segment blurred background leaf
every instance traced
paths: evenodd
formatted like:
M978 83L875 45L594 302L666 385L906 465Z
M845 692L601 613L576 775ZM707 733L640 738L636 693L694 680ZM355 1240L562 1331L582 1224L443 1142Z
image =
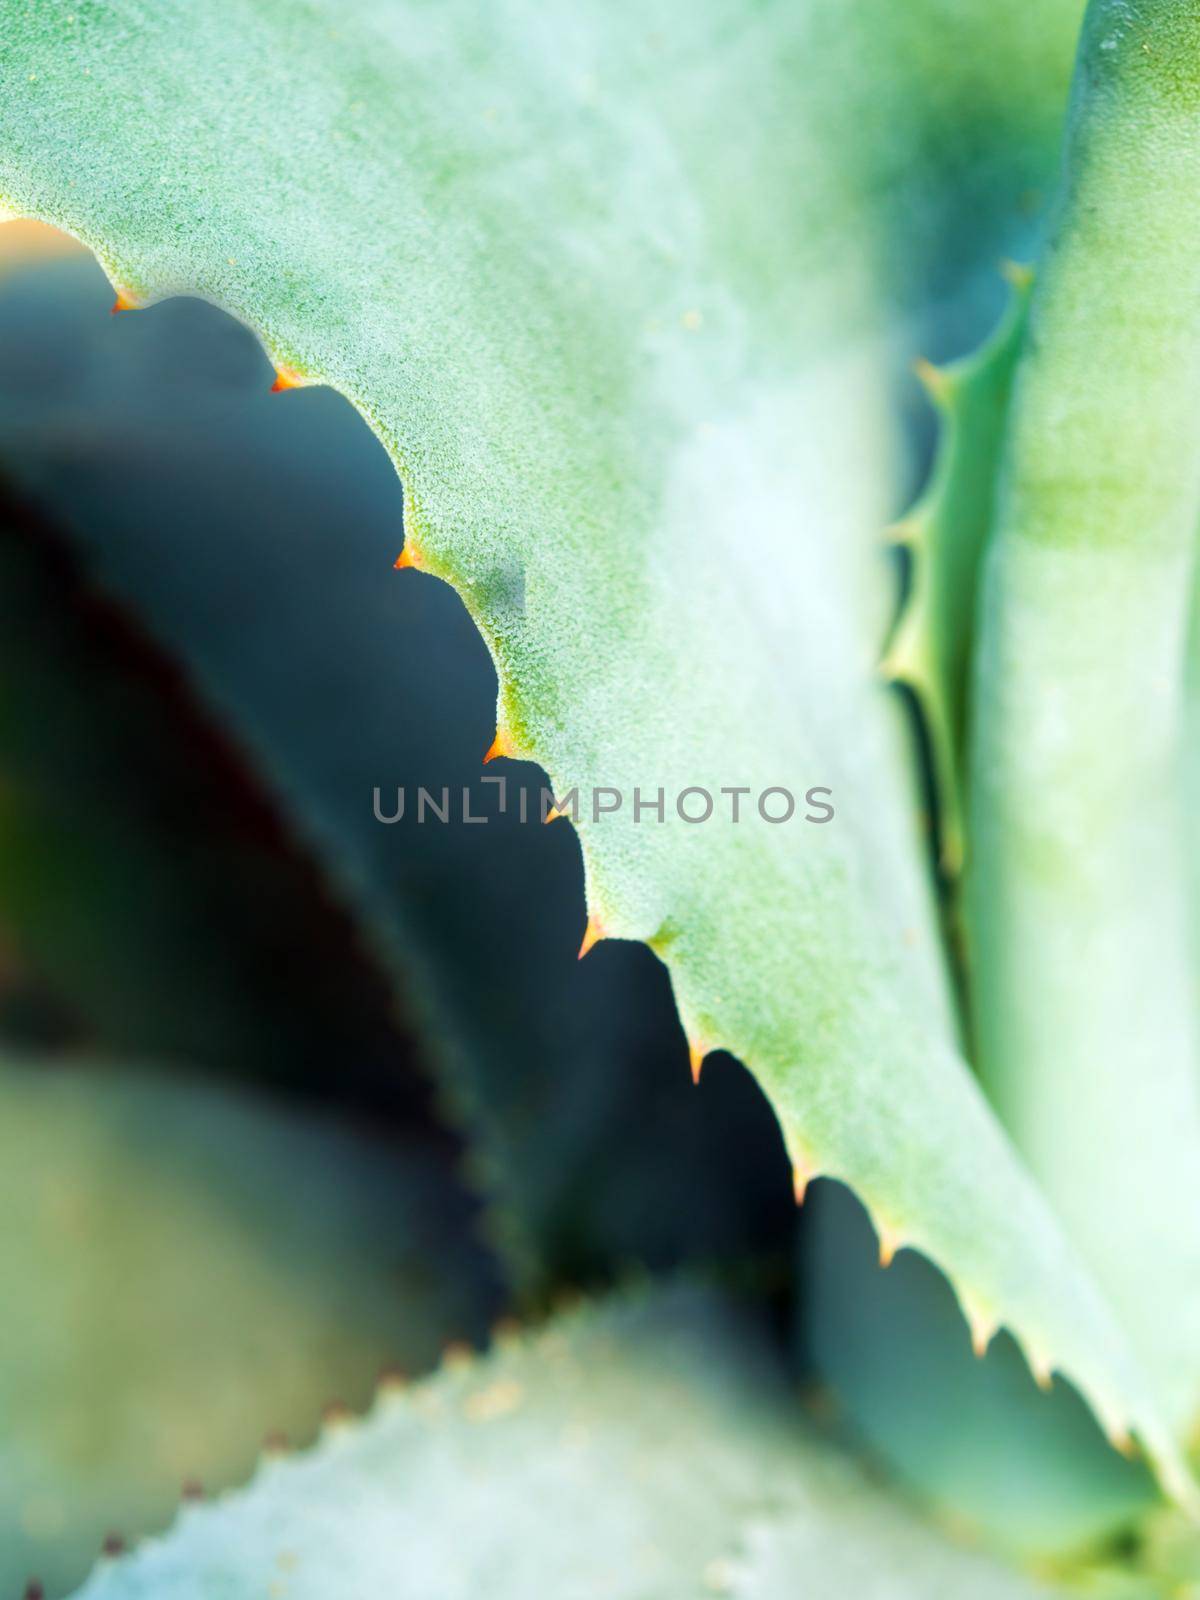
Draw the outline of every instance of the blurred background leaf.
M428 1368L451 1338L482 1339L493 1304L486 1261L469 1230L470 1215L436 1150L424 1138L373 1135L339 1117L286 1107L275 1098L174 1074L74 1062L53 1066L9 1062L0 1067L0 1278L7 1307L0 1342L0 1593L16 1594L35 1573L54 1595L80 1581L112 1531L132 1537L166 1524L185 1484L221 1487L247 1477L265 1434L278 1430L307 1443L329 1401L362 1407L383 1367Z

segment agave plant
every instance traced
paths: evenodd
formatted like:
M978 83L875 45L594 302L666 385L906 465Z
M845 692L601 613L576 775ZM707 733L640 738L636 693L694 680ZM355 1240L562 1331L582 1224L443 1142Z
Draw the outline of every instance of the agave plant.
M412 0L0 0L0 607L0 883L5 1329L0 1366L0 1578L11 1592L180 1600L522 1597L1171 1595L1200 1592L1194 1452L1200 1411L1200 1047L1195 971L1200 657L1191 634L1200 484L1200 6L1181 0L1047 0L1037 10L966 0L421 5Z

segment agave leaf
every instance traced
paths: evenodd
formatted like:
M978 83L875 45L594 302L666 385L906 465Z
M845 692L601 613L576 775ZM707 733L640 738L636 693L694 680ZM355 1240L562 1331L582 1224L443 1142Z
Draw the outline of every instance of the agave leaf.
M680 21L670 4L625 18L604 8L413 11L368 3L328 11L243 3L219 7L9 8L0 195L11 210L58 223L92 247L130 304L185 290L211 298L259 331L286 381L327 381L366 416L402 472L410 562L455 584L490 648L499 674L499 747L541 763L559 793L578 784L666 790L830 786L841 810L835 825L777 827L751 806L742 824L591 822L581 828L592 931L649 941L667 963L692 1048L727 1047L753 1070L776 1108L799 1183L816 1170L851 1183L887 1231L916 1245L948 1272L981 1340L998 1321L1075 1379L1115 1433L1135 1429L1178 1491L1183 1473L1120 1333L989 1113L953 1042L899 725L871 671L889 600L873 534L888 512L891 436L878 288L901 242L929 250L951 170L925 152L985 146L988 204L970 215L987 239L1020 196L996 152L1023 115L1004 97L1014 72L1052 57L1065 13L1018 22L973 3L908 8L898 32L880 6L747 14L718 0ZM896 183L897 132L912 141L905 182ZM730 127L730 105L755 108Z
M921 1522L904 1503L867 1488L837 1459L814 1459L807 1464L813 1480L799 1507L781 1516L754 1520L747 1529L740 1554L721 1574L729 1579L722 1592L737 1600L904 1600L957 1600L966 1593L974 1600L1050 1599L1057 1590L1022 1577L974 1552L965 1552Z
M1013 297L1001 323L978 352L937 369L924 361L918 370L940 417L936 462L922 497L892 530L895 540L910 551L912 564L908 592L883 662L885 674L910 688L917 698L928 733L939 814L940 855L943 867L953 875L961 869L965 847L962 791L965 771L967 698L979 569L991 524L997 465L1003 441L1013 374L1024 331L1032 275L1020 268L1009 268Z
M982 1361L974 1358L962 1339L959 1313L945 1281L919 1255L902 1250L886 1271L880 1269L875 1236L865 1215L843 1188L818 1183L803 1244L800 1304L804 1350L846 1435L942 1519L1014 1557L1055 1561L1087 1554L1137 1523L1156 1499L1155 1485L1143 1462L1129 1462L1108 1446L1093 1417L1067 1383L1042 1372L1043 1394L1009 1335L998 1336Z
M757 1524L770 1524L772 1539L805 1540L811 1556L802 1593L844 1595L846 1577L896 1581L901 1559L905 1581L895 1594L927 1597L930 1572L957 1578L957 1592L1020 1596L1031 1593L1018 1578L941 1542L841 1461L797 1436L797 1409L777 1360L749 1315L708 1292L681 1285L563 1315L532 1338L506 1340L483 1362L450 1366L407 1394L381 1396L372 1413L303 1456L263 1464L249 1488L214 1505L185 1508L169 1535L98 1569L80 1594L91 1600L242 1600L278 1580L294 1600L340 1593L413 1593L434 1600L466 1600L484 1590L498 1600L544 1592L564 1598L737 1593L742 1540ZM772 1595L756 1576L747 1592Z
M164 1526L189 1479L212 1491L245 1478L267 1432L312 1438L324 1406L335 1398L360 1406L385 1365L427 1369L451 1337L478 1337L488 1310L487 1280L464 1206L436 1156L416 1142L370 1140L332 1121L189 1080L89 1063L86 1068L6 1065L0 1077L0 1277L6 1310L0 1388L0 1588L13 1595L35 1574L56 1595L81 1580L110 1532L138 1536Z
M142 317L109 318L107 282L91 257L13 276L0 290L0 465L61 534L85 572L157 637L243 756L248 755L325 872L328 893L354 908L364 941L391 972L404 1018L421 1026L421 1055L440 1085L439 1109L462 1127L472 1179L516 1285L530 1295L637 1260L658 1269L688 1258L788 1258L793 1225L785 1159L769 1108L739 1068L714 1069L704 1097L687 1093L686 1055L663 972L647 951L620 945L582 965L575 960L580 865L570 829L520 825L520 794L480 783L479 753L489 738L496 680L484 648L450 590L392 573L401 491L390 462L341 399L322 389L280 403L254 337L208 305L178 299ZM138 1042L207 1062L191 1018L210 1024L216 1005L197 1003L206 965L184 960L139 896L74 895L85 961L66 961L58 901L38 947L42 968L107 1024L101 1040L114 1050L113 1019L144 1019L151 1003L175 1020L176 1034ZM100 819L147 790L170 745L168 720L130 749L130 710L106 719L99 662L69 649L65 624L52 625L62 583L33 608L26 593L8 600L20 625L0 635L0 662L25 686L50 676L57 712L27 719L59 772L71 742L64 702L84 715L89 746L116 746L114 783L90 789L73 773L67 837L53 840L52 867L72 844L77 858ZM200 951L245 939L248 906L287 926L299 920L293 904L212 853L191 883L174 837L153 864L181 915L234 880ZM267 1011L272 1027L253 1066L288 1056L288 1025L328 1059L336 1033L316 1027L314 1002L330 987L299 969L296 952L274 966L286 992L275 996L245 954L219 968L246 1010ZM418 819L420 785L458 805L464 786L485 827ZM340 997L338 1071L345 1077L370 1009L355 995ZM30 936L47 895L13 896L10 885L1 905L10 930ZM37 891L27 840L0 834L0 889L15 865ZM38 839L65 802L45 778L27 832ZM213 825L225 784L206 786L193 826ZM101 853L119 889L129 882L128 848ZM145 965L161 952L172 959L166 977L145 985ZM382 826L372 808L375 787L385 816L405 797L404 819ZM143 849L160 804L135 808ZM527 769L529 817L539 822L539 777ZM0 720L0 765L13 760ZM28 686L14 713L41 700Z
M1182 1433L1200 1408L1200 1058L1181 770L1186 643L1200 498L1194 419L1200 394L1200 220L1193 201L1200 170L1200 94L1194 6L1114 2L1091 7L1071 115L1065 187L1032 298L1029 332L1017 374L982 594L972 719L971 824L967 903L980 1070L997 1108L1116 1307L1171 1421Z

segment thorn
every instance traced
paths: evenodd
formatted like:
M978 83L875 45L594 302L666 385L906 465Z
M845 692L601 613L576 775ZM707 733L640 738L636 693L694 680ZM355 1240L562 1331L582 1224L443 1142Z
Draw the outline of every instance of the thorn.
M567 815L568 814L561 810L556 806L551 804L544 819L544 823L548 824Z
M988 1348L997 1331L997 1324L990 1314L964 1300L963 1309L969 1328L973 1353L980 1360L986 1355Z
M101 1549L101 1553L104 1557L115 1558L125 1553L126 1547L126 1541L120 1533L111 1532L104 1537Z
M474 1352L470 1344L463 1340L453 1340L444 1347L441 1359L442 1368L449 1372L461 1371L471 1366L474 1356Z
M704 1058L709 1052L709 1048L706 1044L689 1040L688 1045L691 1076L694 1085L699 1086Z
M903 1247L903 1242L898 1232L884 1225L878 1225L879 1266L884 1269L890 1267L898 1250Z
M579 950L577 959L582 960L598 942L606 937L605 931L597 916L593 912L588 918L584 936Z
M283 366L275 367L275 378L270 388L270 393L279 393L302 386L306 383L306 379L294 369Z
M932 401L939 406L943 405L949 397L951 386L951 380L945 369L936 366L925 358L919 357L913 363L913 371Z
M352 1420L352 1413L349 1407L339 1399L334 1399L325 1405L322 1410L322 1424L325 1429L334 1430L346 1427Z
M904 612L898 622L894 637L879 662L877 670L880 676L890 683L903 685L917 692L928 689L929 675L925 654L927 642L922 636L922 621L910 608Z
M394 562L394 570L415 569L418 565L417 557L412 538L408 536L401 552Z
M44 1600L45 1591L41 1582L36 1579L30 1579L23 1592L23 1600Z
M1049 1360L1039 1352L1029 1350L1027 1357L1030 1369L1038 1388L1044 1392L1049 1392L1053 1385L1053 1374Z
M911 548L920 542L922 527L920 519L910 514L902 517L886 526L884 533L885 541L888 545Z
M510 740L506 732L498 728L492 743L483 757L483 765L499 757L511 757L513 753Z
M1134 1459L1137 1453L1134 1439L1128 1428L1122 1424L1115 1424L1106 1428L1107 1437L1111 1446L1127 1459Z
M136 303L123 292L118 292L110 311L111 315L138 309Z
M405 1391L409 1385L409 1377L407 1372L398 1366L390 1366L383 1369L379 1374L377 1381L377 1389L381 1394L394 1395Z
M288 1442L287 1435L279 1430L273 1430L264 1437L262 1447L262 1454L267 1457L274 1458L286 1455L288 1451Z
M809 1183L815 1175L811 1167L801 1160L793 1159L792 1163L793 1193L796 1205L800 1207L804 1204Z
M1004 257L999 263L1000 274L1010 286L1018 292L1026 292L1030 287L1034 279L1034 270L1031 265L1017 262Z
M181 1501L198 1501L204 1499L204 1491L202 1483L198 1479L190 1478L183 1482L180 1493Z
M902 685L915 690L921 686L921 676L919 668L906 647L907 641L902 639L897 645L888 650L879 662L877 670L880 677L890 684Z

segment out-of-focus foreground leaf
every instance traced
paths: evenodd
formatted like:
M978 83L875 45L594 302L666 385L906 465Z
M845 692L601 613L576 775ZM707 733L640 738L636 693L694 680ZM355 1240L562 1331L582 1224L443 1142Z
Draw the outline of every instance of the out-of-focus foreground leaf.
M333 1593L410 1593L426 1600L521 1600L543 1592L567 1599L723 1594L757 1600L844 1600L845 1595L927 1600L970 1594L978 1600L1031 1600L1034 1589L984 1558L954 1548L863 1480L848 1463L797 1432L802 1424L769 1347L746 1314L709 1293L679 1286L562 1316L531 1339L506 1342L480 1363L445 1370L407 1395L382 1396L369 1417L340 1431L305 1456L263 1464L250 1488L211 1507L186 1507L169 1535L98 1571L80 1594L94 1600L248 1600L278 1582L293 1600L325 1600Z
M428 1368L451 1337L479 1338L488 1312L485 1281L461 1202L436 1153L414 1139L371 1140L340 1122L192 1080L98 1065L9 1065L0 1074L0 1278L6 1308L0 1338L0 1590L13 1595L35 1574L56 1595L80 1580L110 1532L133 1537L164 1525L185 1483L221 1488L246 1478L264 1435L277 1430L310 1439L328 1401L362 1405L383 1367Z

